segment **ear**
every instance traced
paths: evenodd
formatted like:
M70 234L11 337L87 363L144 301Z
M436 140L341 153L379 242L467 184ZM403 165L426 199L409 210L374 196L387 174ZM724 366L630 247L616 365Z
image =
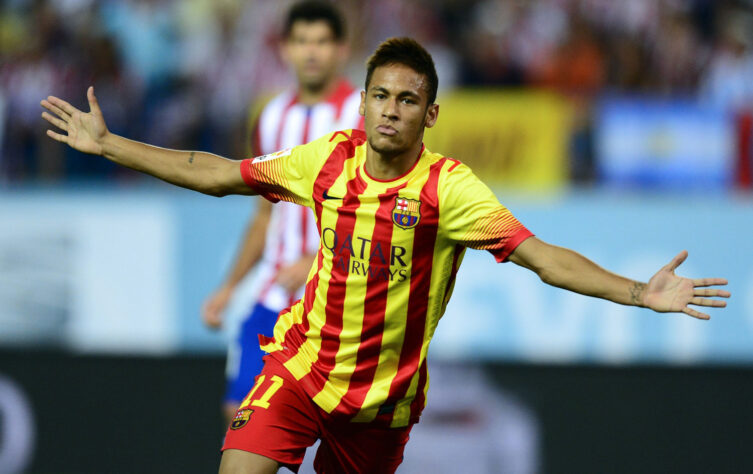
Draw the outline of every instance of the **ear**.
M363 89L360 93L361 101L360 99L359 112L360 115L365 117L365 99L366 95L364 90Z
M427 109L425 120L425 128L432 128L435 124L438 118L439 108L439 104L431 104Z

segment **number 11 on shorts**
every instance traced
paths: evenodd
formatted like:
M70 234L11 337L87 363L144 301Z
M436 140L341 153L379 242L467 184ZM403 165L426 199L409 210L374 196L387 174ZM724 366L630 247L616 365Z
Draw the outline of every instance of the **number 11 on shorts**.
M266 376L262 374L259 377L256 383L241 404L239 408L244 408L248 406L253 406L268 409L270 398L283 386L283 379L275 374L270 378L269 385L259 398L253 399L253 398L256 393L265 382Z
M257 407L267 409L270 405L269 401L274 394L283 386L283 379L277 375L273 375L270 379L268 385L263 392L261 396L255 399L253 397L265 382L266 376L262 374L258 378L254 386L240 405L236 414L230 425L231 429L236 430L241 428L246 425L250 417L254 411L251 407Z

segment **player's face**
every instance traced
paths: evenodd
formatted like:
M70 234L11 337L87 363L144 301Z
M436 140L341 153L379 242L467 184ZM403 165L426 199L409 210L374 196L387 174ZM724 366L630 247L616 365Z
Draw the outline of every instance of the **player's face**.
M386 155L397 155L411 150L423 140L424 127L432 127L437 120L438 112L438 104L428 104L428 87L426 77L407 66L399 64L379 66L373 71L367 91L362 92L360 111L364 118L364 124L370 147L379 153Z
M307 21L299 20L293 24L289 36L283 45L282 51L284 59L292 66L301 87L313 90L317 90L326 86L328 82L334 78L341 63L345 56L345 46L336 40L328 23L324 21Z

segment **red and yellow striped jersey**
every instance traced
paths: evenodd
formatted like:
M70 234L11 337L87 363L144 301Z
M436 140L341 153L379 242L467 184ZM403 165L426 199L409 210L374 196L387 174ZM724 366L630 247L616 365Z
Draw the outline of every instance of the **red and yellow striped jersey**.
M356 422L373 422L399 428L417 421L424 404L428 383L426 360L430 340L452 292L455 276L466 248L486 249L502 262L519 243L532 235L496 198L490 190L463 163L423 149L414 166L401 177L386 182L370 177L365 169L366 133L350 130L327 135L308 144L241 162L241 174L248 185L271 201L285 200L313 208L322 242L307 281L304 298L280 313L272 338L261 337L263 349L285 365L320 408L334 416L342 416Z

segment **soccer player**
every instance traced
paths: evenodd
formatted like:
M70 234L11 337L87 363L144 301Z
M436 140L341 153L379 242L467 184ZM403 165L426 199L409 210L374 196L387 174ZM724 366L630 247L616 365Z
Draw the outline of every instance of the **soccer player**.
M488 250L499 262L510 261L533 271L547 284L622 304L647 307L659 312L681 312L703 320L710 316L688 306L723 307L725 302L712 297L729 297L728 291L703 287L727 284L722 278L686 279L673 273L688 255L682 251L645 283L610 273L574 251L544 243L523 226L462 162L426 150L422 143L424 128L435 125L440 108L435 102L438 79L431 57L417 42L404 37L384 41L369 59L360 109L365 118L365 131L338 131L304 145L238 163L206 153L161 149L109 133L91 87L87 92L91 112L83 113L57 97L42 100L44 118L67 133L48 131L48 135L81 151L101 155L117 163L146 172L171 183L212 195L259 194L272 201L285 200L313 208L322 240L308 277L303 299L280 314L272 337L263 339L265 367L238 410L227 433L220 470L223 474L247 472L272 473L283 465L295 470L308 446L321 439L314 464L318 472L394 472L401 460L411 427L419 419L428 386L426 358L431 337L449 299L458 268L466 247Z
M237 285L249 271L258 264L261 284L255 305L241 323L237 339L230 347L228 355L227 386L224 407L225 416L229 424L240 402L252 387L255 376L261 372L264 354L259 347L258 334L271 335L278 313L302 296L303 285L319 245L318 232L311 209L283 201L273 206L269 201L261 200L244 236L234 264L223 284L205 302L202 314L205 323L214 329L222 324L222 314ZM344 129L362 128L362 120L358 110L361 92L340 76L340 69L346 58L345 29L342 17L333 4L319 1L305 1L290 7L284 26L284 42L281 47L282 56L294 71L298 88L278 94L265 106L252 129L251 144L252 156L259 156L306 143L325 134Z

